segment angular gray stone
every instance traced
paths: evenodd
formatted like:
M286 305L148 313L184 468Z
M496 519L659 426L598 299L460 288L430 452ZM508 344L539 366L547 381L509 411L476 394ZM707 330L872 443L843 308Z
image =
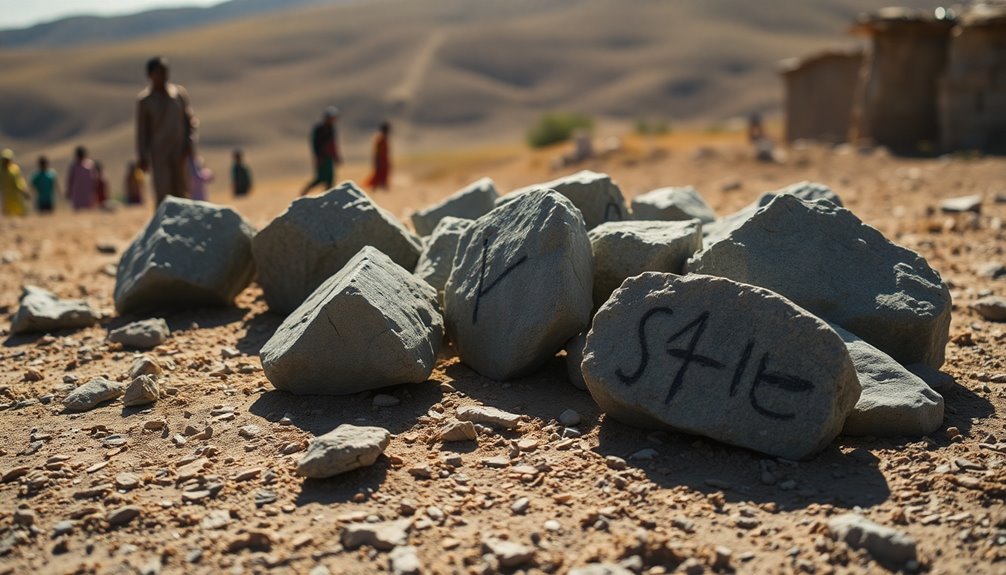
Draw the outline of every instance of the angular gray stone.
M140 355L133 360L129 372L129 376L131 380L143 375L159 376L162 372L161 366L156 359L147 355Z
M19 308L11 320L11 333L16 334L21 333L55 331L65 329L77 329L94 325L99 319L98 315L82 300L59 299L54 293L36 286L25 286L22 291Z
M445 423L441 428L439 434L439 440L445 443L452 442L460 442L477 440L477 431L473 422L469 421L452 420Z
M127 388L123 396L123 405L127 407L146 405L152 403L158 399L160 395L158 383L153 375L140 375L133 380Z
M415 269L415 275L428 283L438 291L438 300L442 309L444 305L444 288L450 275L455 254L461 237L466 229L472 224L473 220L457 218L448 216L441 219L426 241Z
M120 314L138 312L156 308L207 305L228 305L251 281L255 271L251 253L251 242L256 230L233 209L204 202L168 197L159 207L143 232L137 236L123 254L118 264L114 294L116 308Z
M999 296L986 296L975 301L969 306L974 310L984 319L989 321L1000 322L1006 321L1006 298Z
M494 207L498 194L493 181L489 178L482 178L472 183L439 202L415 213L410 217L417 234L424 236L431 235L444 217L451 217L474 220L491 211Z
M389 445L391 434L385 428L342 424L330 432L311 440L306 452L298 463L296 470L299 475L310 478L326 478L362 467L371 466Z
M321 285L305 302L286 318L260 351L264 374L276 388L298 394L342 395L396 384L426 382L434 367L444 334L443 322L434 289L396 264L387 255L368 245L349 261L346 266Z
M75 389L64 398L63 403L67 411L86 411L92 409L102 402L117 398L123 394L124 388L121 384L98 377Z
M946 199L940 202L940 208L943 213L963 213L968 212L981 213L982 195L970 195Z
M258 282L262 287L270 309L279 313L289 313L298 307L323 283L339 270L365 246L371 246L386 254L396 263L411 272L415 267L422 246L419 238L407 230L391 215L376 204L352 182L346 182L320 196L299 198L292 203L286 211L261 230L252 243L252 250L258 270Z
M582 369L590 394L606 413L627 424L704 435L724 442L791 459L802 459L825 447L839 432L860 395L860 387L852 362L842 340L826 323L771 291L721 278L694 275L684 276L648 272L627 280L599 310L587 338Z
M692 258L687 266L689 272L719 276L773 290L811 312L854 333L903 364L922 363L938 368L943 363L949 334L951 303L949 290L937 272L917 253L892 243L877 230L864 224L852 212L823 201L805 202L791 195L779 195L724 239L712 245Z
M470 405L458 407L456 415L458 420L471 422L480 424L489 425L511 429L517 426L520 419L519 415L488 406Z
M483 375L498 380L515 378L532 372L554 356L569 338L585 329L589 322L592 306L592 259L589 240L579 212L568 199L552 191L535 190L495 209L472 224L461 237L450 277L445 287L445 316L448 332L462 361Z
M633 220L652 220L675 221L697 219L704 223L710 223L716 220L716 214L692 185L682 187L670 187L657 189L635 197L631 202Z
M490 537L482 541L483 550L495 556L503 568L513 568L532 561L535 555L535 551L534 547L507 540Z
M829 186L819 183L808 181L802 181L775 191L763 193L750 207L760 208L770 203L775 196L783 194L793 196L805 201L826 200L839 207L845 206L840 198Z
M618 185L606 174L584 170L569 176L515 190L497 200L497 206L508 203L529 192L537 190L552 190L568 198L581 213L587 230L605 222L629 219L625 199Z
M422 564L419 558L417 548L413 546L400 546L393 549L388 555L390 571L394 575L419 575L422 571Z
M363 545L367 545L379 550L390 550L407 544L408 536L408 530L411 524L411 520L406 519L402 520L371 523L352 523L344 527L341 536L342 545L349 549L354 549Z
M170 335L170 330L165 320L161 318L152 318L133 322L111 331L108 336L109 341L122 344L127 347L139 349L150 349L165 342Z
M860 515L853 513L848 513L828 519L828 529L833 539L843 541L854 549L865 549L874 559L883 564L894 566L901 566L908 562L916 559L917 553L915 540L910 536L897 530L873 522Z
M846 435L862 436L867 435L882 437L889 436L922 436L933 432L942 425L944 413L944 398L921 379L896 362L892 358L853 334L836 325L830 325L845 343L858 375L862 390L859 400L845 422L842 433Z
M582 374L581 366L583 359L583 351L586 344L586 332L582 332L569 340L564 347L567 376L570 383L575 387L582 390L588 390Z
M646 271L664 272L681 274L688 259L702 248L701 222L695 219L687 221L636 221L610 222L599 225L588 232L594 259L593 301L595 308L599 308L625 279Z

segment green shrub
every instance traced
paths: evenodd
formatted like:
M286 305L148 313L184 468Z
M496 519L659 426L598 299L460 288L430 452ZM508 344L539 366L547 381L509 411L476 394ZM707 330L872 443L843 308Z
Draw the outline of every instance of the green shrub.
M569 140L576 130L581 129L589 131L593 130L593 120L586 115L575 113L552 112L542 115L531 127L527 133L528 144L534 149Z

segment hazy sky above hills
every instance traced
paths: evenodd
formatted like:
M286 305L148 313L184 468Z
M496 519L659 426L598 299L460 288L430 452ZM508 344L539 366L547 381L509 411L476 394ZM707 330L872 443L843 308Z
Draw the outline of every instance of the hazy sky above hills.
M143 11L156 8L201 5L205 6L219 3L223 0L49 0L30 2L23 0L0 0L0 29L19 28L68 16L85 15L119 15Z

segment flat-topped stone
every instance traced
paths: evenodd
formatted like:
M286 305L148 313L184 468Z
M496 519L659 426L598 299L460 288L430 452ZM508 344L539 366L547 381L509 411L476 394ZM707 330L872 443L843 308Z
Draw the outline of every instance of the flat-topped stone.
M851 360L842 340L825 322L769 290L714 277L647 272L627 280L597 312L584 349L583 376L593 398L607 414L629 425L670 429L697 434L780 457L802 460L825 447L835 438L859 398L860 386Z
M388 255L393 261L410 272L414 270L422 246L419 238L407 230L391 215L376 204L352 182L346 182L320 196L298 198L283 213L261 230L252 243L252 250L258 270L258 282L262 287L270 310L286 314L297 308L319 286L339 270L364 247L369 245Z
M417 234L424 236L431 235L442 219L446 217L453 217L467 219L476 219L487 213L493 209L498 195L494 182L489 178L482 178L461 189L439 202L433 205L412 214L411 219Z
M693 186L659 188L632 198L631 204L633 220L652 220L673 221L697 219L704 223L716 221L716 214Z
M574 174L550 181L521 188L499 198L497 206L512 201L521 195L534 190L553 190L569 199L576 208L581 212L586 228L590 229L605 222L629 219L625 199L618 185L606 174L584 170Z

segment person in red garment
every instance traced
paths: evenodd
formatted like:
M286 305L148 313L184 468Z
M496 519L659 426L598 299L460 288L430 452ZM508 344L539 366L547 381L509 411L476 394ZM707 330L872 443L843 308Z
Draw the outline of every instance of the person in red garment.
M365 183L372 191L376 191L380 189L388 190L390 177L390 157L389 142L390 124L386 121L381 123L378 132L374 137L373 158L373 169L371 174L367 179Z

